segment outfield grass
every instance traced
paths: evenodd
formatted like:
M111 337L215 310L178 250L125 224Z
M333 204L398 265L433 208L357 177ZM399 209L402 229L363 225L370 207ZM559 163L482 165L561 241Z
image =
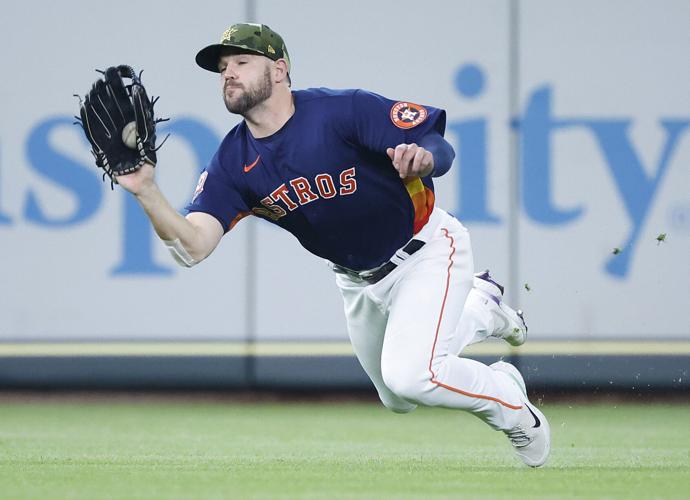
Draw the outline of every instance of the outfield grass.
M544 469L529 469L517 461L504 434L493 431L471 415L439 409L421 409L409 415L395 415L374 404L295 404L108 402L83 403L39 402L0 402L0 499L38 498L143 498L262 498L277 497L308 498L447 498L454 497L477 498L688 498L690 490L690 405L548 405L543 409L551 422L553 437L551 460Z

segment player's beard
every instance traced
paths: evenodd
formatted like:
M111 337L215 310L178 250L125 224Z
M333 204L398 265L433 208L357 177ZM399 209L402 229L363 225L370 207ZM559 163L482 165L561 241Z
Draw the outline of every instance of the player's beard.
M255 84L247 88L241 87L234 91L232 94L239 93L239 96L230 98L224 87L223 95L225 104L228 111L235 114L244 115L250 110L256 106L262 103L271 97L273 88L270 68L267 67L262 78Z

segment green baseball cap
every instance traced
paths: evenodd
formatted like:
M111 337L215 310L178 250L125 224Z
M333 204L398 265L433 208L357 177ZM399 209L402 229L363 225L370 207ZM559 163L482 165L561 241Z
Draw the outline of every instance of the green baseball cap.
M238 23L229 27L223 34L219 43L204 47L196 56L196 62L202 68L212 72L219 73L218 62L223 49L229 47L237 48L241 51L265 56L274 61L284 59L287 63L289 73L291 66L288 52L282 37L267 26L262 24L248 23Z

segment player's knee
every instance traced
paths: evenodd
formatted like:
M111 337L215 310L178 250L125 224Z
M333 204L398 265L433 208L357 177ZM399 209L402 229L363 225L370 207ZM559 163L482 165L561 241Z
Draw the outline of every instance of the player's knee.
M379 394L380 399L384 406L388 409L395 413L403 414L411 412L417 408L417 405L410 402L401 398L399 398L394 395L383 394Z
M424 404L424 396L428 389L428 370L416 370L408 366L404 366L400 364L390 366L382 365L382 374L384 382L389 389L398 397L410 402L420 403Z

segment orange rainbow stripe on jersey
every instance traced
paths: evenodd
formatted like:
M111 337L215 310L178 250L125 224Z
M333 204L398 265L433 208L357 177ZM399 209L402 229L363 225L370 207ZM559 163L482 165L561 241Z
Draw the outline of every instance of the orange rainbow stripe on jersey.
M413 204L414 211L413 234L417 234L424 226L428 221L434 207L435 199L434 192L423 184L421 178L417 177L407 177L403 181Z

